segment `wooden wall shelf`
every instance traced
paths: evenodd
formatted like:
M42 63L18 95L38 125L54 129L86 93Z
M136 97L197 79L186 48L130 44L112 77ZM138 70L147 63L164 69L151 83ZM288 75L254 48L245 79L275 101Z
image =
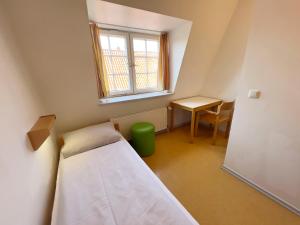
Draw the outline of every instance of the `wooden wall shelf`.
M53 126L56 119L56 116L54 115L48 115L44 116L41 116L31 129L27 134L34 150L40 149L39 148L48 137L50 135L50 131Z

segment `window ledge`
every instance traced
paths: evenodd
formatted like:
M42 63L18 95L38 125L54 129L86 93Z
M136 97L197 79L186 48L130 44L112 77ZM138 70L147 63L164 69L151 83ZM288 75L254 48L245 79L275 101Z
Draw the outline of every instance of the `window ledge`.
M165 96L172 95L173 93L166 91L160 91L162 92L157 92L145 93L130 95L125 96L111 97L99 99L98 104L102 105L106 104L110 104L115 103L124 102L138 100L152 98Z

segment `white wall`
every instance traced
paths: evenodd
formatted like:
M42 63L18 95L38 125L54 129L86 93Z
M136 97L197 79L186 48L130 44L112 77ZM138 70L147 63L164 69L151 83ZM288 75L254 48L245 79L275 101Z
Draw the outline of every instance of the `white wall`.
M296 208L300 209L300 123L299 119L300 111L299 103L300 99L300 20L300 0L258 0L255 5L250 37L248 43L238 95L228 149L225 162L225 166L237 172L266 190L272 193ZM247 99L247 93L249 88L256 88L262 91L261 99Z
M16 46L14 40L14 35L11 33L9 21L4 15L4 9L0 6L0 101L1 105L0 110L0 135L1 139L0 144L0 176L1 180L0 189L0 224L11 225L37 225L48 224L49 221L51 202L53 194L54 180L56 173L56 156L57 150L53 134L46 141L38 151L34 152L31 147L26 135L27 131L31 128L37 119L44 111L30 78L30 74L25 66Z
M115 25L121 27L116 29L124 28L127 30L131 28L142 29L146 32L153 31L163 32L172 30L188 21L173 17L145 10L135 8L113 3L107 1L99 0L86 0L87 8L88 12L88 16L90 20L101 24L101 27L105 28L105 25Z
M64 131L74 129L86 125L106 120L110 117L114 117L162 107L167 105L171 100L195 95L199 93L211 63L218 49L228 24L237 4L238 0L191 0L188 4L183 0L151 0L121 0L112 2L119 3L138 8L160 13L193 21L193 25L174 96L139 101L102 106L97 105L97 93L95 79L95 70L88 23L86 4L84 0L41 1L37 0L20 1L16 0L5 0L6 8L13 20L14 28L18 33L18 39L28 63L32 69L32 73L39 86L39 92L47 105L48 111L57 115L59 131Z
M186 48L189 38L190 33L192 26L192 22L186 22L184 23L183 23L179 26L171 30L168 35L169 37L169 53L170 75L170 90L171 92L175 92L177 82L180 71L185 53Z
M201 95L219 98L227 100L232 100L236 98L237 94L238 84L241 74L241 70L244 60L245 50L247 45L247 41L249 33L250 22L252 17L252 10L253 0L241 0L238 4L229 24L226 32L224 36L217 54L211 66L203 86L201 90Z

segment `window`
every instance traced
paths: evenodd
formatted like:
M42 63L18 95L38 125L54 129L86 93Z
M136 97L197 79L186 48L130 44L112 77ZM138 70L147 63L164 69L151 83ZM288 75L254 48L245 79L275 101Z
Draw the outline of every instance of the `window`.
M159 70L158 66L159 62L160 36L156 35L141 34L107 30L101 30L99 38L103 62L103 66L106 72L108 87L107 86L109 96L123 95L158 91L162 91L162 80L159 74Z
M132 82L133 82L131 73L131 64L129 44L129 37L127 33L118 32L114 31L102 31L99 36L101 49L102 50L103 66L105 67L108 84L107 90L109 95L113 95L132 94Z
M90 22L90 28L91 32L97 72L97 81L99 98L120 96L137 94L164 91L168 91L170 86L169 67L169 54L168 35L166 32L159 35L145 34L133 32L129 32L114 30L100 29L95 22Z
M158 64L159 62L159 36L139 35L131 35L131 41L133 49L132 53L133 61L133 76L135 79L135 92L145 92L161 90L162 89L161 80L159 76Z

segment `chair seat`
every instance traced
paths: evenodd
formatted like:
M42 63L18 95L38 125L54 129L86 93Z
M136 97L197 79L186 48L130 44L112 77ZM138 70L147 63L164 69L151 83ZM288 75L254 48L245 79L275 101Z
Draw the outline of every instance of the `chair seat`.
M217 116L213 114L205 113L207 114L200 115L199 117L199 121L203 121L213 124L215 124ZM219 117L218 123L226 122L226 121L230 120L230 116L225 114L221 115Z
M222 104L218 106L217 111L205 110L205 114L199 114L198 112L196 119L196 130L195 132L197 137L197 135L199 122L204 121L206 122L214 125L213 138L212 144L215 145L216 141L217 133L218 133L219 125L223 123L226 123L226 127L225 136L228 137L229 135L231 124L232 117L234 109L234 101L230 102L222 102Z

